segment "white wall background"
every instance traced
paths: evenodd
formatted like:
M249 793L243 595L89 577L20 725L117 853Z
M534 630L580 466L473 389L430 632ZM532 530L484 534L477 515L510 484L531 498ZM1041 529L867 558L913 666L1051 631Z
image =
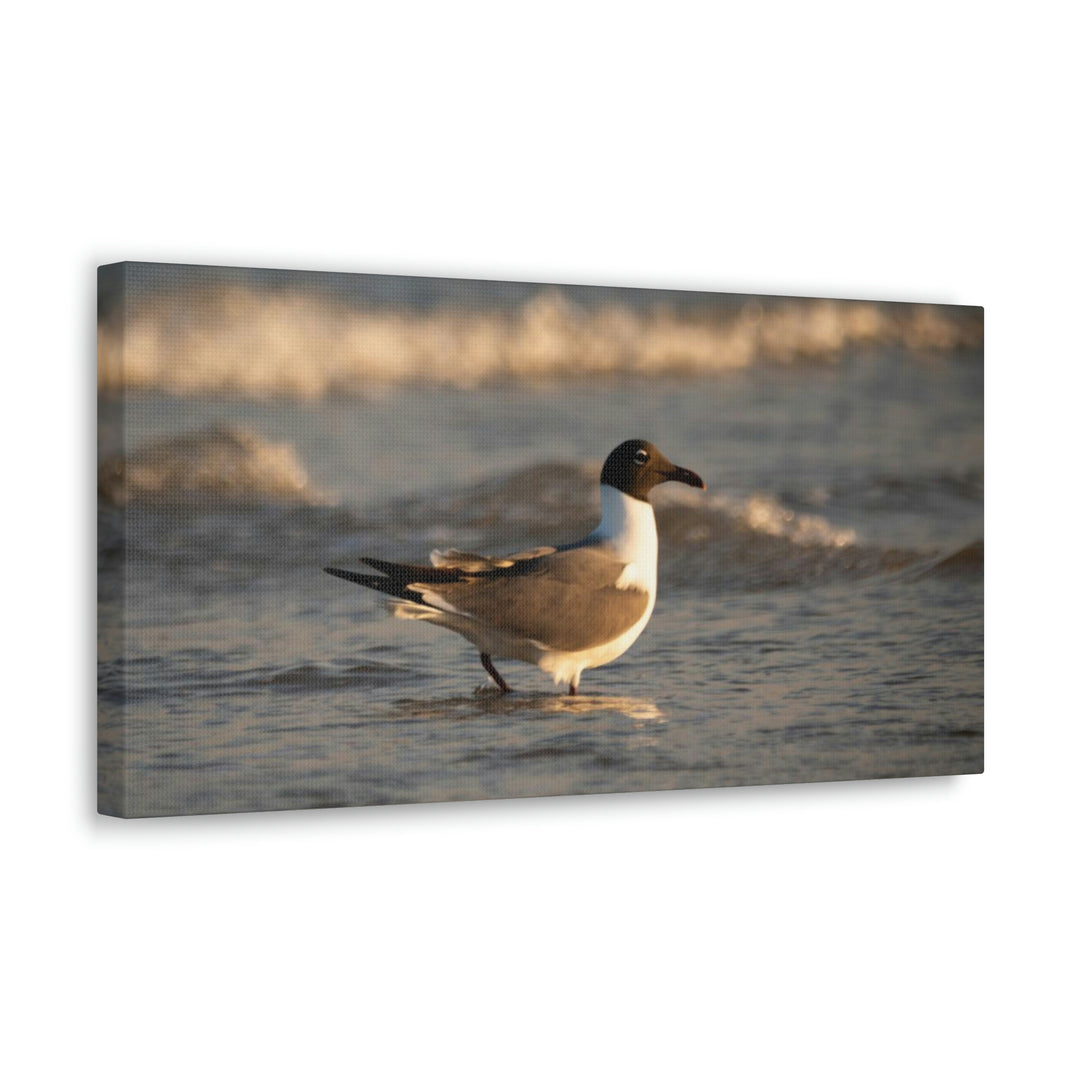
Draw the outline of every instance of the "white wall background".
M1076 69L1068 6L1036 1L1019 10L970 3L715 5L210 3L23 6L4 17L5 467L6 677L4 800L6 1074L21 1077L416 1076L1060 1076L1075 1068L1075 661ZM982 777L135 822L94 816L93 267L123 258L967 302L987 306L987 773Z

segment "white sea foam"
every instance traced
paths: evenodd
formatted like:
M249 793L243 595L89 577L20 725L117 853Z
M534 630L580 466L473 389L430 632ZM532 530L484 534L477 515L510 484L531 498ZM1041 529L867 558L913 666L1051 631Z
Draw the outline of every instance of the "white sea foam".
M103 390L154 389L184 395L232 392L251 397L317 398L333 393L370 394L396 384L419 381L466 388L502 379L532 380L612 374L708 374L757 364L836 363L850 345L897 343L912 351L939 353L981 345L983 323L977 309L827 300L718 301L713 307L678 307L675 300L644 305L613 301L585 307L554 286L515 306L415 308L401 305L358 307L309 290L265 289L230 283L146 293L124 305L124 318L104 318L99 328L99 385Z
M146 499L162 502L186 502L209 499L233 502L271 502L323 505L333 502L332 497L314 486L291 444L270 442L245 428L216 425L205 429L143 445L126 456L111 457L99 466L99 492L109 501L122 506L133 499Z
M718 492L702 496L699 492L671 485L657 490L653 500L659 513L667 508L686 507L725 518L754 533L785 539L797 545L843 548L856 543L857 537L853 529L835 526L822 516L797 512L773 495L757 492L747 497L733 497Z

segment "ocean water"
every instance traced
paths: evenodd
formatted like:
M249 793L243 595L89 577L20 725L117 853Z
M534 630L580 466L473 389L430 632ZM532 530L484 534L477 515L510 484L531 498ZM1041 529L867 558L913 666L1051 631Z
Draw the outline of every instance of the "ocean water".
M826 363L804 354L790 362L749 362L706 372L679 365L655 370L545 371L542 378L402 378L338 391L321 374L317 393L282 384L271 394L231 382L181 387L157 376L119 386L105 377L99 405L99 662L100 806L106 812L140 816L760 784L979 772L983 761L983 373L981 355L953 339L935 353L920 339L880 339L849 334ZM498 664L515 693L492 694L474 648L447 630L388 618L377 595L322 573L323 566L354 567L361 554L422 563L440 545L499 553L578 539L595 525L601 460L622 439L641 436L707 480L706 493L670 484L654 493L660 534L659 596L652 622L629 652L609 666L584 673L579 697L568 697L538 669L512 661Z

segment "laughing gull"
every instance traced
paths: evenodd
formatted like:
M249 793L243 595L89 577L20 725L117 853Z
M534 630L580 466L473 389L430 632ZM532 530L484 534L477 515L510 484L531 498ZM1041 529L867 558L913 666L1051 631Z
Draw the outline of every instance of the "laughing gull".
M328 567L325 572L391 595L388 607L396 617L427 621L459 633L478 648L484 668L502 693L511 689L493 665L493 658L515 659L535 664L576 695L582 671L604 665L618 658L636 641L651 617L656 599L658 544L655 516L647 495L655 485L672 480L703 489L706 485L696 473L673 465L651 442L635 439L621 443L606 459L601 476L602 519L595 530L579 542L558 547L543 547L499 558L452 550L431 552L432 567L399 564L371 558L360 561L379 572L377 576Z

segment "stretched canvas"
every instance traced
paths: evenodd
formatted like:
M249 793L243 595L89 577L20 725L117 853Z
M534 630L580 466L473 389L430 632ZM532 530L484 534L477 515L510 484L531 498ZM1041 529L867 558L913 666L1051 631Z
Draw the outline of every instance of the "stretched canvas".
M99 690L99 810L128 817L980 773L983 766L983 309L940 305L133 263L99 269Z

